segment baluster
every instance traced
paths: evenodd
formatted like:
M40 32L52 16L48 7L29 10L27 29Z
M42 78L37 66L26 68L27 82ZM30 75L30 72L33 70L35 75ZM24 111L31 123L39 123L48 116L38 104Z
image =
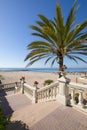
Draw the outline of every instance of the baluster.
M55 100L56 96L56 87L53 87L53 97Z
M43 91L43 102L45 98L45 91Z
M55 87L53 87L53 99L55 99Z
M42 96L43 96L42 93L41 91L41 100L41 102L43 97Z
M54 87L52 87L52 98L54 98Z
M54 87L54 98L56 98L56 87Z
M45 98L45 91L43 91L43 102Z
M47 89L46 91L46 101L47 99Z
M39 92L39 98L40 96L39 100L41 101L42 97L41 96L41 92Z
M50 97L50 89L48 89L48 100Z
M58 88L56 85L55 90L55 99L57 97L58 93L57 94Z
M41 99L41 92L37 93L39 94L39 102Z
M56 97L57 97L59 93L59 89L57 85L56 87Z
M47 94L46 93L47 91L46 90L44 91L45 95L45 102L47 99Z
M71 88L71 104L73 105L74 104L75 94L75 89L73 88Z
M49 99L49 89L47 89L47 99Z
M79 101L78 105L82 105L83 97L83 91L81 90L79 90Z
M46 89L44 92L44 99L46 99Z
M52 100L53 96L53 88L51 88L51 95L50 97Z
M44 92L42 90L42 102L44 99Z

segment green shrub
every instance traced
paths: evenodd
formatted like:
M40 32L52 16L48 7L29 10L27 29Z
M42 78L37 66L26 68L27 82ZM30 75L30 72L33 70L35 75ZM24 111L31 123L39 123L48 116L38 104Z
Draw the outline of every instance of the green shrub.
M54 82L52 81L54 80L47 79L49 80L45 80L44 83L44 87L45 85L49 85Z
M10 124L10 119L7 115L7 117L3 115L1 105L2 103L0 99L0 130L6 130L6 125L9 124Z
M0 102L0 130L5 130L5 124L4 117L2 113L1 104L1 100Z

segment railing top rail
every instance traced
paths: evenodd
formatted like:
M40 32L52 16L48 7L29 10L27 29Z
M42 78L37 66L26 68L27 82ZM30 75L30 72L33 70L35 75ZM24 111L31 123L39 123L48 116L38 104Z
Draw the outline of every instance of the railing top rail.
M73 88L84 90L87 90L87 84L83 84L75 83L72 82L67 85Z
M37 89L36 88L36 87L31 86L26 83L24 83L24 86L32 90L32 91Z
M1 84L0 85L1 86L5 85L9 85L17 83L21 83L19 82L13 82L13 83Z
M43 91L52 87L55 87L55 85L58 85L58 81L56 82L55 82L47 86L41 88L36 91L39 92Z

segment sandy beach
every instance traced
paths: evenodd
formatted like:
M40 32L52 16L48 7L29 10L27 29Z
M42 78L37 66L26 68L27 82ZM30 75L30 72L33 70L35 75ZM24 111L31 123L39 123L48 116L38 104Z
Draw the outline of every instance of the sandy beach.
M25 81L32 86L33 86L34 81L38 81L39 82L38 87L42 87L45 80L50 79L51 79L55 82L58 78L58 74L54 73L50 73L38 72L22 71L0 71L0 78L3 84L5 84L15 82L19 82L21 77L24 76L25 77Z
M21 77L24 76L25 77L25 81L32 86L33 86L34 81L38 81L39 82L38 87L40 87L38 88L43 87L43 85L44 81L50 79L54 81L54 82L58 80L58 73L52 72L50 73L46 72L48 73L44 72L38 72L24 71L0 71L0 78L3 84L6 84L14 82L19 82ZM76 82L76 78L78 83L83 83L81 84L86 83L85 81L81 80L80 79L81 76L84 76L84 74L67 74L66 76L68 79L69 77L72 82Z

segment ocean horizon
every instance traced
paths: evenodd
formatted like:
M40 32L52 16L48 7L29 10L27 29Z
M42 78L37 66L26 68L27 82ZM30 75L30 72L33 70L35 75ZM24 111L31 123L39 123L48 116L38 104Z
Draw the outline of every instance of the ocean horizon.
M0 71L27 71L40 72L58 72L60 70L57 68L0 68ZM87 68L68 68L64 71L69 72L87 72Z

